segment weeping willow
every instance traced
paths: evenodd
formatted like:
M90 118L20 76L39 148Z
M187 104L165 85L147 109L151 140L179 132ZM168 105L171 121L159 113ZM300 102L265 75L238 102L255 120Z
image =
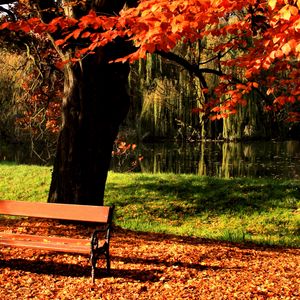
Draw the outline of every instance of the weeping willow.
M262 98L257 92L253 92L246 96L247 104L243 106L239 106L236 113L223 120L211 121L203 109L211 99L203 93L203 87L199 79L193 76L182 67L155 54L148 54L146 60L141 60L132 66L129 80L132 105L127 122L129 126L135 129L140 139L173 139L192 142L198 140L214 140L235 141L249 139L263 139L280 136L285 137L287 125L273 113L264 111ZM218 42L212 38L206 38L194 44L178 44L174 52L192 64L205 68L218 69L217 61L209 59L212 47ZM212 74L205 74L205 80L210 94L213 98L213 91L219 82L219 76ZM235 67L225 70L241 80L244 75L243 71ZM232 50L227 56L234 56L238 54Z

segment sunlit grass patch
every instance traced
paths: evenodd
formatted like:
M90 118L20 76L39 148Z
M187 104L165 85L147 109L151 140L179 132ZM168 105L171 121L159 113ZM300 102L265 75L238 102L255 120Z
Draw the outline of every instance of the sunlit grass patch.
M116 208L114 221L116 225L128 229L149 232L169 233L173 234L239 242L251 242L263 244L293 246L300 247L300 181L291 180L253 179L246 178L240 179L225 179L209 177L200 177L195 175L155 174L125 173L116 173L110 172L108 177L105 198L105 205L115 204ZM51 177L51 168L47 167L17 165L2 163L0 167L0 199L8 199L32 201L46 201Z
M47 167L34 166L22 165L16 165L9 163L0 163L0 199L24 200L31 201L46 201L50 183L51 173L51 168Z
M156 174L124 174L110 173L106 193L106 201L113 202L117 205L116 218L116 224L126 228L136 230L162 232L216 239L241 242L253 242L262 244L300 246L299 232L299 214L295 213L300 206L299 197L299 182L291 180L251 179L225 179L206 177L200 177L193 175ZM120 190L118 183L120 179Z

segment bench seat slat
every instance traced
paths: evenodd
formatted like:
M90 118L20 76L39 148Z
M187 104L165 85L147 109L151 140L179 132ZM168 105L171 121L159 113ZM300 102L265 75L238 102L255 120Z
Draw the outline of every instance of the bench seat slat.
M14 201L6 200L0 200L0 214L8 215L21 216L35 217L40 218L48 218L64 220L72 220L88 222L94 222L107 223L109 214L110 207L106 206L92 206L88 205L83 207L82 205L70 204L47 203L37 202Z
M12 247L29 248L33 249L37 249L53 251L69 253L89 254L90 252L91 251L87 248L82 246L69 245L59 244L48 244L40 242L36 242L20 240L13 240L3 239L0 244L3 246Z
M28 248L48 250L62 252L73 253L90 254L90 240L86 239L79 239L60 237L53 237L32 235L22 234L0 233L0 245L4 246L23 247ZM105 243L100 241L100 245Z

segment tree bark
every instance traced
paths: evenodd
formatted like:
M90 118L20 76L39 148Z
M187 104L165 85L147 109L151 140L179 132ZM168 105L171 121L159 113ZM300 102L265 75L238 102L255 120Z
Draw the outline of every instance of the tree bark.
M103 205L104 191L111 158L113 144L118 132L119 126L129 111L129 97L127 93L127 89L129 70L129 64L108 63L112 60L129 54L132 45L125 41L120 39L98 50L94 55L89 56L76 65L69 64L65 68L64 96L62 108L62 127L59 135L56 156L53 168L52 179L47 202L82 204L89 205ZM137 5L137 0L93 0L86 3L86 10L82 6L70 8L65 14L72 17L80 17L84 11L88 11L90 7L98 12L112 15L120 11L125 3L129 6Z
M66 66L65 73L65 97L63 101L62 113L63 117L62 126L58 141L56 158L54 164L48 202L70 203L96 205L103 205L104 190L111 157L112 147L118 132L119 125L125 117L129 108L129 97L126 90L129 68L129 64L108 64L109 60L114 56L120 54L119 50L127 47L121 42L103 49L99 49L97 53L83 60L81 64L71 65Z

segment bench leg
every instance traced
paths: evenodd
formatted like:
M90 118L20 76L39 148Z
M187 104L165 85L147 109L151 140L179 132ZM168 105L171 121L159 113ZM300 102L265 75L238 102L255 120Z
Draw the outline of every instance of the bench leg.
M92 282L94 283L95 281L95 274L97 261L101 255L104 255L106 260L107 270L107 274L110 275L111 268L110 259L109 249L107 245L104 246L106 247L99 248L95 248L97 249L92 248L90 257L92 270L91 271Z
M92 282L94 285L95 281L95 272L97 260L94 255L91 255L91 266L92 264L91 269L92 267L91 272Z
M110 257L108 249L105 254L107 266L107 272L109 276L110 274L111 269L110 262Z
M92 282L94 285L95 281L95 269L96 268L92 267L91 275L92 279Z

